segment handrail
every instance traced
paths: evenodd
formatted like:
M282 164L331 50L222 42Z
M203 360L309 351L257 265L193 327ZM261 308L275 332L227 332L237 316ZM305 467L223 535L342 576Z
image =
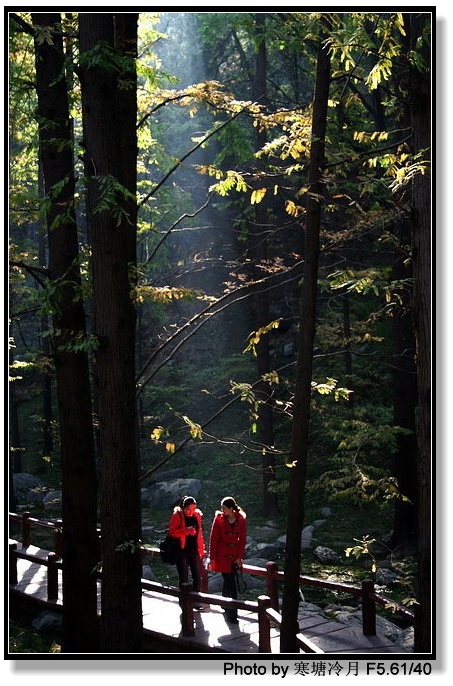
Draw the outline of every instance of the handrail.
M63 541L62 530L63 524L62 520L58 520L55 522L50 522L38 519L30 516L30 512L26 511L20 515L16 513L9 513L10 520L21 522L21 539L23 548L27 548L32 544L31 529L32 525L43 528L54 529L54 543L55 553L61 558L63 554Z
M362 599L362 631L365 636L372 636L376 634L376 604L383 606L391 604L396 612L413 621L414 615L411 611L395 603L385 596L379 595L375 592L373 580L367 579L363 580L361 587L348 583L319 579L305 575L300 575L298 582L302 585L346 592ZM284 572L279 570L276 562L268 561L265 568L243 563L242 572L266 579L266 596L269 600L268 606L278 614L279 606L278 584L284 581ZM22 548L26 550L31 544L31 525L55 529L55 556L62 558L63 550L62 521L47 522L30 517L29 511L22 514L9 513L10 520L22 522ZM208 574L206 569L202 566L202 574L201 595L215 600L205 600L198 598L199 602L207 602L225 607L236 607L241 609L241 603L252 601L229 600L208 594ZM159 556L159 549L155 547L142 545L141 552L155 558ZM186 629L190 632L191 619L189 610L185 618L183 611L183 620L188 623ZM34 556L28 557L16 550L14 556L29 559ZM35 561L45 565L42 559L38 557ZM142 585L153 583L142 579ZM12 563L10 554L10 575ZM271 612L272 622L276 621Z
M297 643L303 653L316 653L320 654L325 652L315 644L307 637L299 631L296 636ZM265 652L271 652L270 647L270 625L273 624L279 628L280 628L282 621L281 615L273 608L266 608L266 617L269 624L269 650Z
M58 570L62 568L62 563L57 554L53 552L47 552L46 558L17 550L17 543L12 541L9 544L9 550L10 554L9 561L9 583L14 586L18 585L17 570L17 559L24 559L47 567L47 598L48 602L58 602Z

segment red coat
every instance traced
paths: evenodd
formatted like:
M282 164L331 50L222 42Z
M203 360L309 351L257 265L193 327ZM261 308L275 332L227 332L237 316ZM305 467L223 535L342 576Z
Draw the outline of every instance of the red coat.
M177 506L174 509L169 522L169 535L174 538L178 538L182 549L184 549L186 545L187 529L185 521L184 513L181 507ZM202 513L199 509L195 509L194 515L198 523L197 540L197 546L200 557L205 556L205 547L202 528Z
M246 536L246 516L244 511L236 512L236 521L233 526L228 521L227 516L220 512L217 512L213 521L210 536L210 547L209 551L210 563L210 567L213 571L220 572L232 572L232 563L239 559L243 559L245 554Z

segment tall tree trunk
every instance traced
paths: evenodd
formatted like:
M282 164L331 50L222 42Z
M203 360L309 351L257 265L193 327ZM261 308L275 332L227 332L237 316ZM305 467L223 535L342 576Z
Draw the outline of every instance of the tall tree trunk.
M78 239L74 208L74 191L75 185L67 90L64 74L63 44L59 14L35 14L31 15L35 32L36 82L40 123L40 154L48 203L47 218L50 282L55 289L52 342L57 382L58 411L60 426L62 470L62 506L64 553L63 562L63 652L84 653L96 651L98 644L97 600L96 578L93 572L98 561L97 550L96 481L87 352L82 349L77 353L73 347L85 335L85 314L80 296L81 284L78 263Z
M313 348L315 336L321 206L323 188L321 178L324 159L327 109L330 79L330 59L328 49L321 41L318 48L315 92L313 107L312 136L306 209L305 235L304 275L302 284L298 350L290 454L290 460L294 465L290 470L287 512L287 529L284 572L285 582L283 592L280 652L298 652L296 635L299 630L297 618L299 601L299 588L301 541L304 513L304 492L306 479L309 433Z
M272 491L271 485L275 480L275 461L272 449L274 442L273 415L272 411L270 386L263 378L265 374L270 373L269 335L262 337L256 347L258 373L260 380L255 388L256 396L260 402L258 409L258 436L260 443L263 447L262 470L263 484L263 512L269 517L275 516L277 512L277 498L276 493ZM267 235L268 213L267 195L256 207L255 214L255 225L252 231L252 254L256 264L255 275L258 279L262 277L261 265L266 263L268 256L268 239ZM255 100L265 107L266 103L267 55L265 36L265 13L255 14L255 36L257 43L256 51L255 90ZM254 309L256 330L269 324L270 320L268 292L257 292L254 298ZM256 145L258 151L266 144L266 131L258 127L256 135ZM262 187L264 174L258 178L257 187Z
M432 591L431 538L431 395L431 187L429 174L418 174L413 178L412 191L414 271L414 322L416 346L418 411L417 416L417 438L418 522L417 547L418 577L418 603L415 612L414 652L429 652L432 648L432 610L431 595ZM410 90L413 148L413 155L422 151L423 159L428 160L430 155L431 107L430 54L431 45L426 43L425 32L432 14L415 12L410 15L411 21L410 33L412 49L420 52L427 69L420 70L413 66L410 71Z
M50 456L53 450L53 442L52 421L53 417L52 398L52 379L50 371L47 364L45 362L42 381L42 401L43 433L42 456ZM51 353L50 342L48 337L49 327L49 317L45 313L40 320L41 339L40 344L40 350L44 358L51 358ZM47 253L46 248L47 232L43 226L43 230L38 233L38 254L39 264L43 265L47 264ZM38 177L38 185L40 198L45 196L44 181L41 164L39 164Z
M87 211L92 252L93 296L95 319L95 332L99 343L96 356L100 432L100 513L102 540L101 651L107 653L135 653L142 651L141 559L137 546L141 529L140 495L138 476L135 385L135 334L136 316L131 294L135 279L136 249L136 164L137 150L136 127L136 70L137 28L138 14L80 13L79 18L83 122L87 164L92 167L88 183ZM102 58L96 62L92 56L101 54Z
M397 478L399 492L405 497L396 500L391 546L409 554L414 552L417 526L417 491L416 464L417 444L415 432L415 401L417 391L411 293L406 289L398 293L401 305L392 320L395 353L392 365L394 425L409 430L410 434L398 436L398 450L394 458L393 475ZM404 251L396 257L392 277L401 280L412 278L412 269L406 265L405 246L409 245L411 227L408 220L400 218L400 241Z
M415 348L412 293L409 288L401 288L397 294L399 305L395 310L392 320L394 353L391 367L393 392L393 417L394 425L408 430L412 433L399 435L397 439L398 449L393 459L393 475L397 480L399 492L404 496L395 500L393 531L390 546L403 554L413 554L416 542L417 520L417 467L416 463L417 443L415 430L417 395ZM408 261L408 248L411 244L412 221L406 214L395 220L394 232L398 239L392 271L392 280L413 280L413 263ZM396 66L392 76L395 92L406 93L408 84L407 60L403 60ZM399 122L402 129L410 130L410 99L404 98L401 103ZM404 52L410 55L410 14L404 14L404 23L406 33L401 38ZM410 189L404 189L397 194L396 202L404 208L409 202ZM381 117L376 119L377 130L384 130L386 123Z

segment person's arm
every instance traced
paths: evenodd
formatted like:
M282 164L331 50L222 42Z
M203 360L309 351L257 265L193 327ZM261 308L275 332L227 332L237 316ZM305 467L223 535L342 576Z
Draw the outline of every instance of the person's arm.
M242 566L242 562L245 556L246 536L246 522L244 518L241 522L238 551L238 560L235 562L240 566Z
M206 555L206 551L203 533L202 516L201 512L196 514L198 525L198 532L197 539L198 537L197 545L199 554L202 558Z
M188 531L189 527L186 527L183 519L178 512L172 514L169 524L169 535L176 538L181 538L184 536L188 535Z
M211 562L217 558L217 552L220 533L219 526L216 518L215 518L212 525L210 534L209 549L209 557Z

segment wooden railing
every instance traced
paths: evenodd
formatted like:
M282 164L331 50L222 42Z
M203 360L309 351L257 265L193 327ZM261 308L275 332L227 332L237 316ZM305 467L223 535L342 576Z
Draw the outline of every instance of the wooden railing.
M266 595L260 595L256 601L229 598L208 593L208 571L202 568L202 577L201 592L193 592L191 584L183 584L181 589L142 579L142 588L156 593L178 597L181 605L181 627L183 636L193 636L195 632L194 627L194 604L202 603L219 606L225 609L236 609L257 613L259 628L259 652L271 652L270 631L272 625L281 627L281 616L279 612L279 584L284 581L284 572L279 570L275 562L269 560L264 568L246 564L242 568L243 573L265 578ZM50 603L58 600L58 570L62 568L62 521L46 522L33 518L26 512L21 515L10 513L10 520L21 522L22 542L22 549L18 550L16 541L10 542L9 572L11 585L17 585L17 559L25 559L47 567L47 596ZM301 586L311 586L349 594L361 598L362 606L362 627L364 636L374 636L376 632L376 605L386 605L391 604L394 610L410 621L414 619L413 613L401 606L395 604L388 598L375 592L374 582L368 579L363 581L361 586L300 575L299 582ZM32 526L54 529L55 552L50 552L44 556L25 552L32 544L31 530ZM320 649L302 634L297 634L297 640L302 653L323 653ZM159 558L159 549L143 545L142 554ZM102 581L102 571L97 574Z
M50 522L34 518L30 516L30 512L25 512L21 514L9 513L9 519L14 522L18 522L20 525L22 548L28 548L32 543L32 527L49 529L53 531L54 552L58 557L62 557L63 553L63 543L62 528L63 524L62 520L56 520L56 522Z

